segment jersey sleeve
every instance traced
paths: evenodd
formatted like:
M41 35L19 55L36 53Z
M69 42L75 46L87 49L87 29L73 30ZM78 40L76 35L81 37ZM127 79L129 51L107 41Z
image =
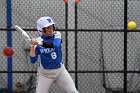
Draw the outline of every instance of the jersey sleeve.
M39 52L36 46L35 48L35 57L30 56L30 61L31 63L35 63L38 59Z
M60 32L56 31L54 35L55 37L53 43L54 47L59 47L61 44L62 43L61 34Z

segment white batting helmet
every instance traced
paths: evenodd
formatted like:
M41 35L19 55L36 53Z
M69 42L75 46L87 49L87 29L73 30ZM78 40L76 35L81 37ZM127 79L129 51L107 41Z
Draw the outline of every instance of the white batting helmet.
M40 34L42 34L44 26L45 27L49 27L47 26L54 25L55 24L51 17L47 16L48 17L42 17L37 20L37 29Z

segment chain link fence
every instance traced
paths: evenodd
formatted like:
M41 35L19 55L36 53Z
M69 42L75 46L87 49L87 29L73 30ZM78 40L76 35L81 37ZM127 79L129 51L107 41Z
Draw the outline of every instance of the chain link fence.
M56 24L56 29L60 31L62 35L63 43L63 60L71 76L75 82L78 89L80 93L124 93L124 45L124 11L124 7L125 5L124 0L82 0L77 4L77 8L75 7L76 5L75 1L69 0L68 5L68 10L66 10L66 5L63 0L35 0L37 1L29 0L12 0L12 26L16 25L20 26L27 31L27 33L33 37L37 37L38 35L36 28L36 21L39 17L44 16L51 16L54 20ZM23 37L16 31L12 28L12 47L14 51L14 55L12 57L12 65L13 75L12 79L13 83L13 91L17 90L17 85L22 85L22 90L28 93L34 93L35 89L36 81L36 71L39 63L33 64L29 62L29 50L30 48L24 37ZM139 64L140 60L140 53L139 49L140 45L140 35L139 31L140 25L136 26L138 31L127 32L127 70L132 72L127 74L127 93L139 93L140 83L140 74L139 76L140 66ZM0 4L1 8L0 10L1 14L0 35L0 51L1 49L0 58L0 90L7 88L8 84L8 73L7 58L3 54L3 50L6 45L7 47L7 19L6 0L2 0ZM140 0L127 0L128 9L127 21L134 21L138 24L140 24L139 14ZM58 85L53 84L50 89L49 93L64 93L64 91L57 86ZM68 29L66 29L66 22L68 22ZM68 16L64 15L68 11ZM77 25L77 29L75 29L76 25ZM75 13L76 9L78 11ZM65 33L68 32L68 35ZM67 50L68 56L66 53ZM77 15L77 19L75 18ZM76 20L77 24L75 24ZM66 57L68 58L66 61ZM65 19L68 18L68 20Z

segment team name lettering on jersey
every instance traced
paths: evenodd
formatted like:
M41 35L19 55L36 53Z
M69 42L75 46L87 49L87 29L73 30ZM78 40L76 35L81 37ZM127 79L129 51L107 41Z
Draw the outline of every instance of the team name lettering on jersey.
M54 48L47 48L43 49L40 49L40 52L43 53L49 53L54 51L56 49Z

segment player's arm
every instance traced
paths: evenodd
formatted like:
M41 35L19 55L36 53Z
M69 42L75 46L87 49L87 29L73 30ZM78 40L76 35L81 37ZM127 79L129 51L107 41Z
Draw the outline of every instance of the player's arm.
M36 56L35 52L34 48L35 50L35 45L31 45L30 54L31 57L35 57Z
M54 46L53 42L46 42L40 41L36 41L36 45L40 45L46 48L53 48Z
M61 46L62 41L61 37L61 33L57 31L54 35L55 35L55 38L53 42L54 46L54 47L58 47Z
M37 40L37 43L42 46L46 48L50 48L59 47L61 44L62 43L61 36L60 32L56 32L58 33L54 34L55 36L55 38L53 42L44 42Z
M41 45L46 48L53 48L54 46L53 42L42 42L42 44Z
M31 63L35 63L37 61L38 57L38 50L37 50L35 45L31 45L30 54L29 53L30 57L30 61Z
M57 39L52 42L42 42L42 46L46 48L52 48L57 47L61 45L61 40Z

